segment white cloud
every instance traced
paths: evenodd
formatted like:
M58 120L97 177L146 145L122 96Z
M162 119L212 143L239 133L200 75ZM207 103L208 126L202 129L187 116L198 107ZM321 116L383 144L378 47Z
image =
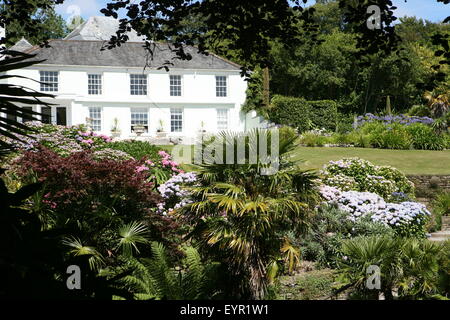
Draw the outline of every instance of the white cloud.
M95 16L102 15L99 11L103 8L103 4L96 0L65 0L63 4L57 6L56 9L57 13L61 15L66 20L71 17L78 14L79 15L86 19L91 16Z

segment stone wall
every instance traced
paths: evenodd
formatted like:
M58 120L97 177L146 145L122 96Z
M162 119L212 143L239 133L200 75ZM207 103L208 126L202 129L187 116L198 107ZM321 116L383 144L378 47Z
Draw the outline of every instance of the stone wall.
M416 188L423 189L433 189L443 191L450 191L450 176L448 175L439 176L423 175L415 175L413 176L408 176L407 178L415 184Z

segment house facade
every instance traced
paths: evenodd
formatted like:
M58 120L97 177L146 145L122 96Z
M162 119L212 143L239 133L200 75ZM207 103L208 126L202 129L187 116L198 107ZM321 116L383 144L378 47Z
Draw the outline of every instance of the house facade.
M106 43L114 27L115 19L95 17L88 20L63 40L51 40L48 47L31 46L23 38L12 49L36 55L36 60L46 60L36 65L12 73L36 80L41 83L15 78L10 81L30 88L37 91L52 94L56 98L47 100L54 106L41 106L33 107L35 111L42 113L42 122L65 125L88 124L93 131L108 135L114 133L123 139L136 137L149 138L164 135L169 138L186 139L193 139L201 132L214 133L224 130L245 131L246 115L240 110L246 98L247 83L240 75L240 66L214 55L207 55L198 54L196 49L191 47L185 49L193 58L188 61L174 60L168 44L154 44L154 54L151 58L135 34L130 41L119 47L103 50ZM158 68L170 60L169 71ZM103 34L99 30L106 30Z

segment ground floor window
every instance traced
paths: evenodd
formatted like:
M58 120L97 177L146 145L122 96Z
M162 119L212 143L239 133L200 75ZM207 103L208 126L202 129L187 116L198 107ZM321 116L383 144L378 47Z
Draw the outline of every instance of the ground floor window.
M143 127L145 133L146 131L147 134L149 125L148 126L149 121L148 116L148 109L146 108L131 108L131 132L135 132L135 127Z
M67 111L66 107L57 107L56 110L56 117L57 125L67 126Z
M52 118L52 109L53 108L44 106L42 107L41 108L41 119L42 123L48 124L52 124L53 123Z
M172 108L170 109L171 117L171 132L182 132L183 128L183 110L179 108Z
M217 109L217 126L218 130L227 130L228 128L228 109Z
M100 107L89 107L89 116L91 124L91 127L92 131L101 131L102 127L102 108Z

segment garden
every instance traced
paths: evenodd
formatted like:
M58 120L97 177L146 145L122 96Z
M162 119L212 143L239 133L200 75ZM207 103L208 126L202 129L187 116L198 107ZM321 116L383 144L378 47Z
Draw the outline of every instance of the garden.
M189 172L173 160L167 151L143 141L113 141L110 137L92 132L82 125L68 127L29 122L27 135L19 135L7 141L16 147L3 162L3 197L9 194L8 209L2 215L2 256L7 263L1 266L9 276L6 291L9 296L82 299L311 299L445 299L449 297L450 270L449 241L440 243L427 241L427 234L437 228L441 217L450 214L450 193L441 193L430 208L416 201L414 186L401 171L389 166L378 166L359 158L346 158L329 162L318 172L303 169L301 162L292 160L300 139L292 128L280 128L280 169L273 175L260 175L261 158L254 164L204 164ZM77 264L82 270L83 290L69 291L65 289L65 267ZM369 291L365 285L366 270L372 264L381 268L381 288ZM239 137L230 137L229 143L237 143ZM250 134L262 134L261 129Z

